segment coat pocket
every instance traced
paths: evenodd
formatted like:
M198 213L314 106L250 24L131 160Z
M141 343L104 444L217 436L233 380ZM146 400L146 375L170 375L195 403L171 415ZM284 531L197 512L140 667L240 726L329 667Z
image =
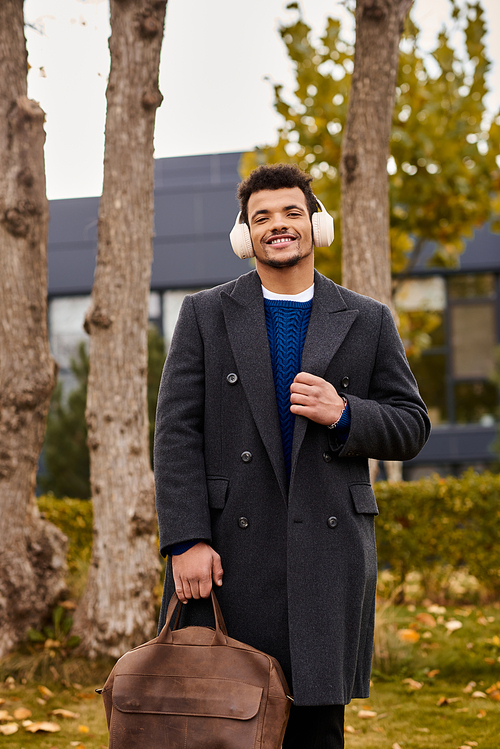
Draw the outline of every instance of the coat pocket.
M229 480L221 477L207 477L208 502L211 509L220 510L224 509L225 506Z
M360 514L369 514L378 515L379 512L374 493L370 484L351 484L349 487L354 504L356 512Z

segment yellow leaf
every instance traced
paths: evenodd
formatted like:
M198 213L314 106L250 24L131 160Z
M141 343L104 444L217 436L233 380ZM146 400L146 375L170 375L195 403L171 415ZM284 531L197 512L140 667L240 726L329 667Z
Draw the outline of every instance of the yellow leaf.
M484 660L484 662L489 664L493 664L495 663L495 659L491 657L485 657Z
M60 726L57 723L45 721L38 721L34 722L27 726L25 730L32 733L35 733L39 731L48 732L57 732L61 730Z
M486 711L483 709L481 709L478 713L477 717L481 719L485 717L486 715Z
M65 709L59 708L51 711L51 714L65 718L71 718L75 719L79 717L80 715L79 713L73 712Z
M403 642L413 643L417 642L420 638L419 633L412 629L400 629L397 633L398 638Z
M417 681L411 678L407 678L402 681L402 683L407 684L410 689L415 690L419 690L423 687L423 683Z
M366 710L362 709L358 711L358 717L364 719L369 719L373 718L377 716L377 712L370 710Z
M0 734L5 735L11 735L15 733L19 730L19 726L15 723L7 723L5 724L0 726Z
M90 729L89 728L88 726L84 725L79 725L78 730L82 733L88 733Z
M440 673L440 670L438 669L433 669L427 673L427 677L429 678L433 678Z
M50 697L54 696L54 693L49 689L45 686L40 685L38 688L40 693L45 699L49 699Z
M20 707L13 711L13 715L16 720L24 720L30 717L31 717L32 713L28 708Z
M494 635L491 641L495 646L500 646L500 639L498 635Z
M422 612L418 614L417 613L416 618L418 622L427 627L432 628L436 627L436 619L431 613Z

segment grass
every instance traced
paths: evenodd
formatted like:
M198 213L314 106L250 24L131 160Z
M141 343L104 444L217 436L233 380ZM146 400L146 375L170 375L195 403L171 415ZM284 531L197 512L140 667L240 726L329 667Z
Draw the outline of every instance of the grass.
M354 700L346 709L346 749L456 749L476 746L480 749L498 749L500 742L500 606L478 607L395 606L385 603L379 606L371 697L366 700ZM109 663L90 664L82 659L51 657L46 648L30 648L24 652L14 653L0 663L0 700L6 700L0 707L11 715L21 706L33 712L29 720L57 722L61 729L56 733L28 733L19 719L17 733L0 737L0 748L17 749L61 749L73 746L79 749L105 749L108 745L107 730L102 700L93 690L102 685L111 667ZM58 707L79 714L77 718L62 718L51 714ZM50 688L52 694L48 695L42 687ZM473 695L479 691L486 696Z

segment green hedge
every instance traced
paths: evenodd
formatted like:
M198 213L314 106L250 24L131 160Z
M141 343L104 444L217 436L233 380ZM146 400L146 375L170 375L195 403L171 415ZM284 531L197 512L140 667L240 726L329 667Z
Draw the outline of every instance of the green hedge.
M406 574L416 571L422 574L424 584L446 564L455 568L463 568L476 577L484 588L494 593L500 593L500 475L488 473L480 474L469 471L461 479L450 477L445 479L437 476L413 482L390 483L380 482L374 486L380 513L376 520L376 529L379 565L380 569L390 568L400 582L404 581ZM38 499L39 508L46 518L59 527L69 538L68 562L70 573L77 574L88 565L91 557L92 531L92 502L84 500L68 499L61 500L47 494Z
M376 528L379 568L389 567L398 574L401 582L409 572L418 571L426 578L445 564L455 568L464 567L487 589L493 592L500 592L500 475L488 473L478 474L470 470L461 478L449 477L445 479L435 476L417 481L391 484L384 482L377 483L374 487L381 515L376 519Z

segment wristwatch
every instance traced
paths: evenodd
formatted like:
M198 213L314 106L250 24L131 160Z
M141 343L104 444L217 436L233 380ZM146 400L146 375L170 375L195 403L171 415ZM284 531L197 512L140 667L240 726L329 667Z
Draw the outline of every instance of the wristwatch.
M334 429L339 423L341 419L347 405L347 399L343 396L339 396L343 399L344 406L341 413L339 417L335 422L330 425L327 426L328 429Z

